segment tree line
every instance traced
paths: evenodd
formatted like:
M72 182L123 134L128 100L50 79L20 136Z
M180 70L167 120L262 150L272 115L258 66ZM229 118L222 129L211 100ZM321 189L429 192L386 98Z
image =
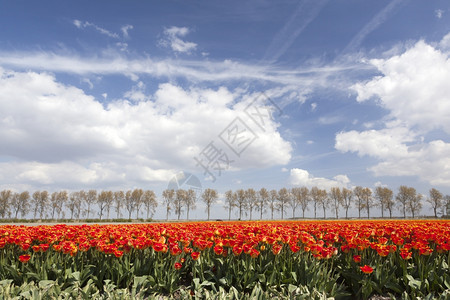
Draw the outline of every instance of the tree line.
M50 193L46 191L36 191L31 194L27 191L19 193L8 190L4 190L0 192L0 216L3 218L18 218L19 214L23 219L28 213L32 213L34 219L58 219L62 218L77 219L84 217L88 219L97 217L101 219L105 217L109 219L111 210L115 211L117 219L121 217L121 211L125 209L130 220L133 213L139 219L141 211L145 211L148 220L153 215L158 204L155 193L150 190L135 189L126 191L105 191L97 192L97 190L84 190L72 192L62 191ZM94 215L95 211L99 216ZM68 212L68 217L64 214Z
M433 210L434 217L438 217L438 213L449 214L445 210L450 204L450 195L444 196L440 191L434 188L430 189L428 197L416 192L415 188L401 185L395 197L393 191L386 187L377 187L373 190L366 187L357 186L352 189L336 187L332 187L329 191L315 187L310 188L304 187L282 188L278 190L268 190L262 187L260 190L248 189L229 190L224 193L223 198L229 220L233 212L237 213L239 219L262 219L264 214L269 212L271 220L275 218L275 212L278 218L297 217L297 212L301 211L302 218L305 218L305 212L311 209L314 213L314 218L340 218L339 212L344 210L346 219L351 206L357 209L359 218L365 217L370 218L371 209L379 207L383 219L387 213L391 219L394 211L398 210L404 217L410 216L414 218L420 213L424 200L430 204ZM150 190L135 189L126 191L110 191L84 190L72 192L62 191L50 193L46 191L36 191L31 194L27 191L19 193L8 190L0 191L0 218L24 218L27 214L32 213L34 219L55 219L66 218L71 219L90 218L109 219L112 210L117 218L121 218L124 209L129 220L133 217L142 218L141 213L145 214L147 219L152 217L158 205L156 194ZM211 207L219 200L219 194L217 190L208 188L199 193L191 189L167 189L162 192L162 201L167 221L172 212L178 220L186 212L185 219L189 219L189 212L196 208L197 201L202 200L206 207L205 211L209 221ZM331 209L331 214L326 216Z
M357 186L352 189L336 187L332 187L329 191L315 187L310 188L304 187L282 188L278 190L269 190L262 188L257 191L252 188L226 191L224 195L225 208L227 212L229 221L233 212L236 212L240 220L247 216L251 221L257 213L257 218L262 219L265 213L270 213L270 218L274 220L276 212L281 219L288 217L296 218L296 211L301 210L302 218L305 218L305 212L311 208L314 212L314 218L318 218L318 212L322 210L322 217L327 219L327 212L331 209L333 214L328 217L339 218L339 210L344 209L346 219L351 206L357 209L359 218L364 217L370 218L371 208L380 208L383 219L388 212L390 219L396 209L402 213L404 218L408 216L415 217L419 214L424 200L431 204L434 213L434 217L438 217L438 213L446 214L445 208L450 202L450 195L445 196L435 188L430 189L428 198L418 193L414 187L400 186L395 198L393 191L386 187L376 187L375 191L366 187ZM195 197L189 195L189 191L179 190L165 190L162 195L167 220L172 209L179 220L184 208L186 212L186 218L189 219L189 210L195 207ZM200 197L206 206L207 219L210 220L210 210L212 205L217 202L219 196L217 191L212 189L205 189ZM288 216L288 209L292 214Z

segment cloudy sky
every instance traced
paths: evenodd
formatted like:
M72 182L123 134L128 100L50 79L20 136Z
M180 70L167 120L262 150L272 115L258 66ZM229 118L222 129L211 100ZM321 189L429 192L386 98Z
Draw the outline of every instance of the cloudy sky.
M401 184L412 186L425 195L434 186L446 194L450 193L450 3L446 1L419 1L409 0L357 1L353 0L261 1L130 1L20 1L2 1L0 10L0 189L28 190L129 189L136 188L153 189L159 196L174 175L182 171L198 176L203 188L214 188L222 193L229 189L265 187L269 189L298 186L329 188L333 186L387 186L396 191ZM201 204L191 216L199 218L204 217L204 208ZM216 205L212 217L222 217L222 205Z

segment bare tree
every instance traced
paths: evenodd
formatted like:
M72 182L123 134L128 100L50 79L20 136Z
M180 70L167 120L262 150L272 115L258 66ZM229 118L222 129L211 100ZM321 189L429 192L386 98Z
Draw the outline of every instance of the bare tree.
M356 198L357 202L356 201L358 212L358 218L361 218L361 211L365 208L364 193L364 188L360 186L356 186L353 191L354 194Z
M363 189L362 198L363 196L364 206L367 212L367 218L370 218L370 209L373 205L373 203L372 190L369 188L367 187Z
M142 198L143 203L146 209L146 213L147 219L151 218L153 215L158 204L157 202L155 193L151 190L146 190L143 195Z
M245 191L246 205L247 208L249 212L249 218L251 221L252 217L252 214L253 210L257 204L257 196L256 191L252 188L250 188Z
M111 218L110 217L110 213L111 207L113 204L115 199L114 196L114 192L112 191L108 191L108 196L106 200L106 204L105 208L107 215L107 219Z
M328 208L329 207L330 199L326 190L324 189L318 189L316 197L317 197L317 201L318 205L322 207L323 211L323 218L326 219L326 208Z
M277 204L278 208L281 212L281 219L284 219L284 212L287 205L290 201L292 197L293 198L291 194L287 188L282 188L278 191Z
M185 203L187 216L187 220L189 220L189 213L191 208L194 209L195 209L196 205L196 194L194 190L192 189L190 189L186 191Z
M245 190L241 189L240 189L236 191L236 205L239 210L239 220L242 220L242 213L245 211L247 203L246 199L246 195Z
M116 214L117 218L119 218L121 217L121 213L120 212L121 208L124 203L125 199L125 193L122 191L115 191L114 194L114 199Z
M442 214L446 216L449 216L450 214L450 195L446 195L445 197L444 195L444 201L442 209Z
M185 203L187 196L187 191L182 189L178 189L177 191L176 189L176 195L174 200L175 212L177 215L178 220L180 219L182 211L183 205Z
M339 213L338 215L340 205L343 203L343 198L341 190L339 187L332 187L330 191L329 195L332 201L332 205L335 211L336 220L337 219L339 218Z
M289 192L290 196L288 199L287 205L292 209L292 218L296 218L295 217L296 208L300 205L299 197L299 188L292 188Z
M429 192L429 198L427 198L427 202L429 202L430 203L432 207L434 212L434 216L437 217L437 211L442 207L444 198L442 193L436 189L435 188L431 188Z
M36 218L39 212L39 219L41 219L42 220L45 215L45 211L48 205L48 201L49 195L47 191L35 191L32 196L34 207L34 218Z
M35 191L32 195L32 201L31 201L33 205L34 209L34 211L33 218L36 219L39 206L40 192L41 191Z
M113 201L114 197L113 192L111 191L102 191L98 194L97 201L99 208L99 217L101 221L103 214L104 210L108 211L108 216L109 214L109 209L108 209L111 205Z
M343 198L342 206L344 207L346 215L345 217L348 218L348 211L351 206L353 195L353 194L352 190L345 188L343 188L342 191L342 200Z
M19 211L23 219L24 215L25 216L28 211L29 205L30 196L28 191L25 191L21 193L13 193L10 199L10 204L16 219L18 216Z
M228 220L231 220L231 214L233 207L237 206L236 205L236 193L235 193L231 190L229 190L225 192L225 204L226 202L225 208L228 209Z
M208 188L204 190L201 196L203 201L206 205L207 219L208 221L210 218L210 209L212 204L215 203L218 198L218 194L216 190Z
M163 199L163 204L165 205L166 209L166 220L168 220L169 214L175 198L175 190L171 189L167 189L162 192Z
M68 201L68 192L66 191L59 191L57 195L57 201L56 206L57 218L60 219L61 217L64 218L64 213L63 208L64 204Z
M2 190L0 193L0 214L2 218L5 218L9 210L10 205L10 201L13 194L11 190Z
M95 190L90 190L84 195L85 197L85 199L84 200L87 205L87 209L86 214L87 212L87 218L89 219L90 217L91 205L97 202L97 191Z
M55 213L57 209L58 205L59 207L58 200L59 202L58 193L60 192L56 192L56 191L52 193L50 197L51 215L51 219L54 219L55 217Z
M390 189L386 187L382 187L378 186L375 191L375 197L378 201L377 205L381 208L382 218L384 218L384 209L388 209L390 213L390 217L392 218L392 208L394 203L393 200L393 191Z
M315 186L316 187L312 187L310 192L311 198L314 203L314 218L317 218L317 206L322 206L323 210L324 220L326 217L326 209L329 205L329 200L327 192L325 189L319 189L319 188Z
M421 194L417 194L415 193L415 195L411 198L409 200L407 204L407 211L411 213L413 218L415 218L415 215L419 213L422 208L422 204L421 201L423 197ZM415 189L413 190L415 191Z
M79 192L74 192L70 193L67 204L68 209L69 209L71 214L70 219L73 219L74 215L77 218L79 218L79 214L76 213L80 210L82 210L77 208L82 205L81 204L82 198L80 190Z
M140 210L143 203L142 201L142 197L144 193L145 192L141 189L136 189L138 188L134 189L131 196L133 199L134 206L136 210L136 217L138 220Z
M274 217L274 211L278 210L277 209L277 204L278 192L275 190L271 190L269 193L269 205L271 212L271 218L273 221Z
M84 203L86 203L87 196L87 192L83 190L82 190L80 191L79 192L79 196L80 200L78 204L77 202L76 208L76 212L75 214L77 219L80 219L85 212L83 211L84 207Z
M265 211L266 204L268 203L269 197L269 193L266 188L261 188L257 193L257 200L255 209L260 212L260 219L262 219L263 215L263 214Z
M399 191L396 196L396 198L398 205L400 209L403 213L404 218L406 218L406 214L407 208L409 202L413 200L410 200L415 197L417 191L413 188L402 185L402 186L399 187Z
M132 196L133 191L132 190L128 190L127 192L126 190L124 201L125 208L127 209L128 213L129 220L131 220L131 216L133 211L134 211L135 207L134 199Z
M305 218L305 210L307 210L309 202L310 202L310 195L309 191L307 187L296 187L291 189L291 192L294 197L299 204L302 210L302 218Z

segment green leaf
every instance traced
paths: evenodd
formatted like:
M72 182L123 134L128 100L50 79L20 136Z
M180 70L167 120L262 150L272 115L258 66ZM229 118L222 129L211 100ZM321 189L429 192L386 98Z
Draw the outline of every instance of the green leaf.
M48 289L54 285L56 284L56 282L52 280L43 280L39 281L39 284L38 284L41 289Z
M386 288L391 290L399 294L401 294L403 291L401 286L397 283L391 282L387 282L385 285Z
M416 289L420 289L421 283L421 281L415 279L410 275L406 275L406 276L408 280L408 284L411 288Z
M288 286L288 291L289 293L293 293L297 288L297 286L290 284Z

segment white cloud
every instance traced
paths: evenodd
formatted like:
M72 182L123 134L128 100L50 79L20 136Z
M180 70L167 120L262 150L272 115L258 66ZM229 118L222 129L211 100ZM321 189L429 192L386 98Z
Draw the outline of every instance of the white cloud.
M286 22L281 30L275 35L267 49L263 59L274 62L278 60L292 45L298 37L318 15L327 2L326 0L318 0L320 1L306 2L300 2L293 13Z
M448 53L444 53L427 44L423 41L419 41L411 48L402 54L386 59L377 59L369 61L384 75L378 76L367 82L355 84L352 88L358 93L357 101L365 101L373 97L379 99L379 104L389 110L391 118L403 122L411 128L416 126L422 130L443 129L450 133L450 83L450 61Z
M414 175L418 176L423 180L428 182L433 185L442 186L450 186L450 143L447 143L441 140L436 140L426 144L410 146L406 155L396 159L393 156L370 168L377 176L410 176Z
M448 34L444 36L444 38L440 41L439 46L442 49L448 51L450 50L450 33L448 33Z
M135 85L133 86L131 90L125 93L124 96L127 99L129 99L136 102L141 101L149 100L149 98L145 93L145 84L141 81L140 81Z
M231 152L219 141L218 136L237 115L256 132L258 137L239 157L230 158L239 162L232 166L234 170L252 167L264 167L289 163L292 146L281 137L277 129L279 125L268 118L264 133L242 111L241 107L245 103L233 104L241 99L252 99L245 91L232 92L223 87L216 89L206 89L198 88L184 89L169 83L159 85L155 93L146 96L144 83L140 82L126 95L126 99L111 102L105 106L99 101L75 87L59 83L52 74L45 73L9 71L0 68L0 157L0 178L11 180L17 183L28 182L38 184L59 185L63 187L65 182L98 185L123 182L130 183L153 181L167 181L174 171L181 169L202 172L201 168L195 166L194 157L213 140L231 156Z
M315 112L313 111L315 111L317 107L317 103L313 102L312 104L311 102L311 111Z
M294 168L290 172L290 181L292 185L299 186L305 186L310 188L315 186L319 188L329 190L333 187L348 187L350 183L349 178L345 175L338 175L330 179L322 177L316 177L311 174L306 170L302 169Z
M86 21L74 20L73 23L77 28L82 29L89 27L91 27L95 29L98 32L103 35L114 38L119 38L119 35L116 33L111 32L92 23Z
M124 52L128 52L128 45L127 43L119 42L117 43L116 44L117 48L121 51Z
M122 33L124 38L129 38L129 30L133 29L134 27L131 25L124 25L126 26L122 26L121 29Z
M443 15L444 11L441 9L437 9L436 11L435 9L435 14L438 19L441 19Z
M341 116L324 116L319 118L318 122L323 125L329 125L338 123L343 121L345 119Z
M394 128L388 128L380 130L372 130L360 132L356 131L341 132L336 135L336 139L335 148L340 151L345 152L356 152L361 156L367 155L376 157L382 159L404 157L408 152L408 148L405 143L408 142L414 141L414 138L407 128L396 127Z
M172 26L172 27L164 29L164 36L166 37L159 42L164 46L169 47L174 51L178 53L189 53L196 49L197 45L196 43L184 41L180 38L188 34L190 30L186 27L180 27Z
M364 39L372 32L376 29L394 14L398 11L400 5L405 0L394 0L390 2L381 10L354 36L350 42L346 47L343 52L353 51L358 48Z
M94 85L93 84L89 78L84 78L81 80L84 84L85 83L90 87L88 88L93 89Z
M370 63L377 67L382 75L377 76L366 82L356 84L352 87L357 93L357 100L361 102L374 98L378 104L389 111L385 128L377 130L340 132L336 136L335 148L343 152L355 152L362 156L366 155L374 157L381 161L369 169L379 176L417 176L421 179L435 185L450 186L450 144L441 140L433 140L432 132L442 131L443 136L450 134L450 63L449 54L433 47L423 41L419 41L400 55L395 55L386 59L371 60Z
M361 63L350 65L342 65L294 69L284 69L276 66L244 63L231 61L215 61L172 59L161 59L143 58L129 59L123 55L124 51L116 52L110 51L90 57L83 57L47 52L0 52L0 65L16 69L27 70L35 70L83 75L93 74L100 75L109 75L116 74L128 76L147 75L157 78L182 78L192 82L202 81L206 82L247 81L259 81L284 85L279 91L288 92L295 91L296 100L303 102L312 89L318 87L341 88L341 83L332 81L329 75L336 79L339 75L362 67Z

